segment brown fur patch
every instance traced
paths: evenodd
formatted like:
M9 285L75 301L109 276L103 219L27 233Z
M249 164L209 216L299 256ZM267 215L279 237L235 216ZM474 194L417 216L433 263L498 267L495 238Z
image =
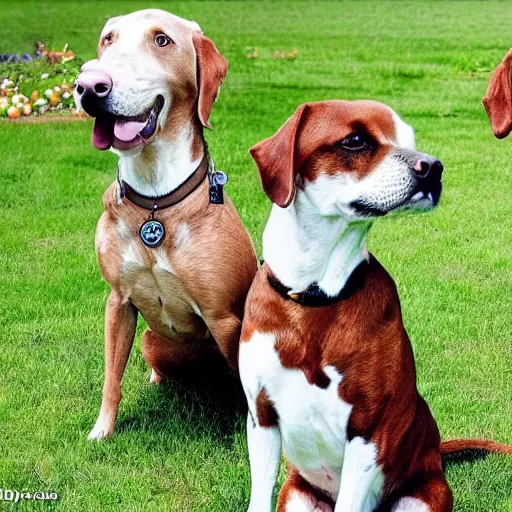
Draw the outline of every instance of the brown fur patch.
M273 403L269 400L268 395L265 389L266 388L262 388L258 395L256 399L256 412L258 420L259 427L270 427L277 426L277 422L278 418Z

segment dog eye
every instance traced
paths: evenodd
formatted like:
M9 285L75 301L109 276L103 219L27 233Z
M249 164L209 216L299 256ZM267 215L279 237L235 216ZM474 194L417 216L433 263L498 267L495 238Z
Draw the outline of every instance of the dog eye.
M343 139L340 143L343 148L352 151L361 151L368 148L369 144L367 138L363 135L357 133L353 133Z
M170 38L164 34L160 33L156 35L154 40L156 45L160 47L164 47L168 45L172 42Z

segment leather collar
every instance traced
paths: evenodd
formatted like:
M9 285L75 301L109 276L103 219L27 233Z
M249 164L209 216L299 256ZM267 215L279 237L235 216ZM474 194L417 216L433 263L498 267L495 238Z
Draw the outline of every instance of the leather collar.
M205 155L201 162L194 172L181 184L169 193L162 196L152 197L143 195L134 190L128 183L120 179L119 170L117 179L120 187L121 198L125 198L136 205L147 210L154 211L164 209L174 205L180 202L198 188L208 174L209 166L209 158L206 151Z
M291 293L291 288L284 286L270 271L268 274L268 281L270 285L280 296L286 300L290 300L303 306L312 307L328 306L350 298L360 289L364 286L366 279L368 267L368 262L365 260L357 266L342 289L337 295L332 297L327 295L316 283L311 284L306 290L296 293Z

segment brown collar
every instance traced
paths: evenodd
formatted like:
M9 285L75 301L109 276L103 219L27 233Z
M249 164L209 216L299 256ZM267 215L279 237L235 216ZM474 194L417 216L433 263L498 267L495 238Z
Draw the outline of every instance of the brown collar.
M152 197L143 195L134 190L130 185L120 178L118 173L118 181L121 193L121 198L125 198L136 205L147 210L154 211L163 209L175 205L184 199L194 191L204 180L208 172L208 165L209 159L206 152L205 156L195 171L180 185L169 193L162 196Z

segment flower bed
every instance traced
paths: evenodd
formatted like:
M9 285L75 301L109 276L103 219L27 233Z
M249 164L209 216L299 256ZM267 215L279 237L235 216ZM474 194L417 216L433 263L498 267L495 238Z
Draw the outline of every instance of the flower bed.
M0 117L14 119L47 114L78 115L72 94L74 83L83 62L79 59L65 60L52 64L45 58L38 58L27 62L13 62L5 64L0 64Z

